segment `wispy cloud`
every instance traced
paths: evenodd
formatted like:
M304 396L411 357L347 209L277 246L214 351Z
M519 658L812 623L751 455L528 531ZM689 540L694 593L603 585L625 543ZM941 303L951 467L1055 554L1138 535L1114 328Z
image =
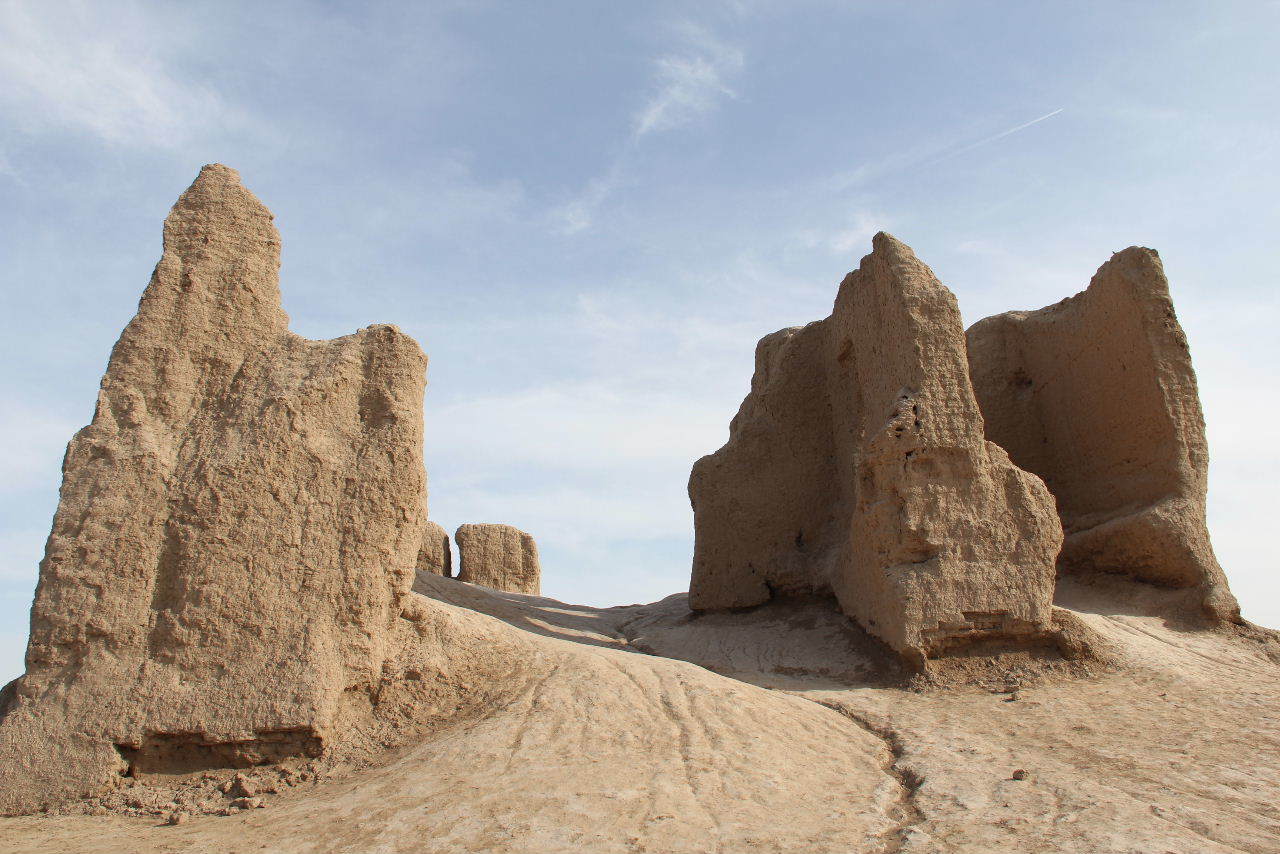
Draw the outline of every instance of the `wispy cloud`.
M153 147L176 147L206 128L239 123L243 120L217 93L177 74L172 59L183 39L141 14L131 4L23 3L0 4L0 115L8 125L29 133L57 130L83 131L108 142Z
M622 182L624 156L618 156L611 164L607 172L590 180L584 189L574 198L556 210L555 215L559 223L559 231L566 235L572 235L590 228L600 205L619 188Z
M678 48L653 58L650 95L632 117L632 127L628 137L604 174L591 179L579 194L552 213L560 233L571 235L587 230L593 225L600 207L623 185L638 146L648 137L688 126L717 109L726 100L739 97L731 84L745 67L744 49L724 41L706 29L690 22L684 22L674 28Z
M729 82L744 68L744 54L741 48L724 43L703 28L687 23L679 28L685 45L681 52L664 55L654 60L654 78L655 92L634 118L634 135L638 138L650 133L665 131L685 126L718 107L724 100L738 97Z
M856 253L869 251L871 239L878 231L889 230L892 226L892 219L883 212L868 210L858 210L846 219L843 225L833 228L817 228L800 231L796 236L795 245L807 249L824 249L832 254L847 257Z

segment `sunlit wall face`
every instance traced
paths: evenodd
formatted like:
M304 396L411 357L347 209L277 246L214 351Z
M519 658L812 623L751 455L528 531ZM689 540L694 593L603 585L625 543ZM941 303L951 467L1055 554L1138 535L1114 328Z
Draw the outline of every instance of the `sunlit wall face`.
M63 444L89 417L107 355L158 259L161 219L204 162L228 162L273 210L284 237L284 302L299 333L328 338L374 322L397 322L431 355L426 424L432 516L450 529L466 521L510 522L538 536L548 596L596 604L647 601L686 588L693 530L684 487L691 461L719 446L750 379L754 342L765 333L826 315L839 282L882 228L907 241L957 294L968 321L1011 308L1037 308L1080 290L1111 252L1135 243L1160 249L1200 376L1213 457L1209 514L1217 548L1247 617L1280 626L1280 584L1273 570L1274 485L1280 481L1276 264L1279 5L1174 3L1012 4L687 3L383 4L342 12L326 4L74 4L33 0L0 7L0 293L0 682L20 673L30 598L55 502Z

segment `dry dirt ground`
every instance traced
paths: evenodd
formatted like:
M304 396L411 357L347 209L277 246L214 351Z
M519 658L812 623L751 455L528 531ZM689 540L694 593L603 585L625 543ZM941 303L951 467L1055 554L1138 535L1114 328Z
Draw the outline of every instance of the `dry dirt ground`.
M1280 644L1273 633L1235 629L1208 631L1176 624L1175 605L1151 590L1113 581L1060 582L1058 603L1094 634L1107 663L1074 666L1042 654L958 662L929 680L909 679L827 601L775 603L750 611L692 617L681 594L651 605L598 609L484 589L420 573L418 593L486 616L500 632L519 632L533 651L526 673L488 713L387 758L384 763L267 797L265 807L226 816L199 816L172 827L152 818L76 815L0 819L0 852L730 852L1143 852L1280 852Z

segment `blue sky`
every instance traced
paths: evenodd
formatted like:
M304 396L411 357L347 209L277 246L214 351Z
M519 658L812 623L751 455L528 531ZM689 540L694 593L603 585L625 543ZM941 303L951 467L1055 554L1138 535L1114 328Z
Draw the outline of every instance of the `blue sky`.
M509 521L538 536L547 595L596 605L647 601L686 588L692 537L685 485L692 460L718 447L749 383L753 343L767 332L827 315L838 283L883 228L909 243L957 295L968 322L1002 310L1039 307L1079 291L1111 252L1135 243L1160 249L1199 372L1212 449L1210 520L1217 550L1249 618L1280 627L1274 496L1280 473L1278 301L1280 4L1269 2L874 3L794 2L83 3L0 1L0 365L0 682L19 674L38 562L54 509L64 442L90 418L100 373L160 254L161 220L204 162L231 164L274 212L283 236L282 292L296 332L315 338L344 334L374 322L394 322L420 341L430 357L426 418L431 515L449 528L468 521Z

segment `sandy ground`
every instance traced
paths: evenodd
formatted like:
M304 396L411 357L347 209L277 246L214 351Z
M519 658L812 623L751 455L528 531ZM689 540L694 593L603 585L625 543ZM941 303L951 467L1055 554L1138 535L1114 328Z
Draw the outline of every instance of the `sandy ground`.
M913 683L826 601L769 604L755 611L691 617L682 594L648 606L596 609L478 588L423 575L419 592L455 606L483 612L524 637L537 661L505 706L482 719L434 736L372 768L270 798L265 808L223 817L196 817L178 826L115 816L46 816L0 819L0 852L904 852L1280 852L1280 642L1261 633L1197 630L1177 625L1157 593L1119 584L1061 583L1058 602L1097 634L1112 663L1085 669L1014 657L996 668L979 668L946 686Z

